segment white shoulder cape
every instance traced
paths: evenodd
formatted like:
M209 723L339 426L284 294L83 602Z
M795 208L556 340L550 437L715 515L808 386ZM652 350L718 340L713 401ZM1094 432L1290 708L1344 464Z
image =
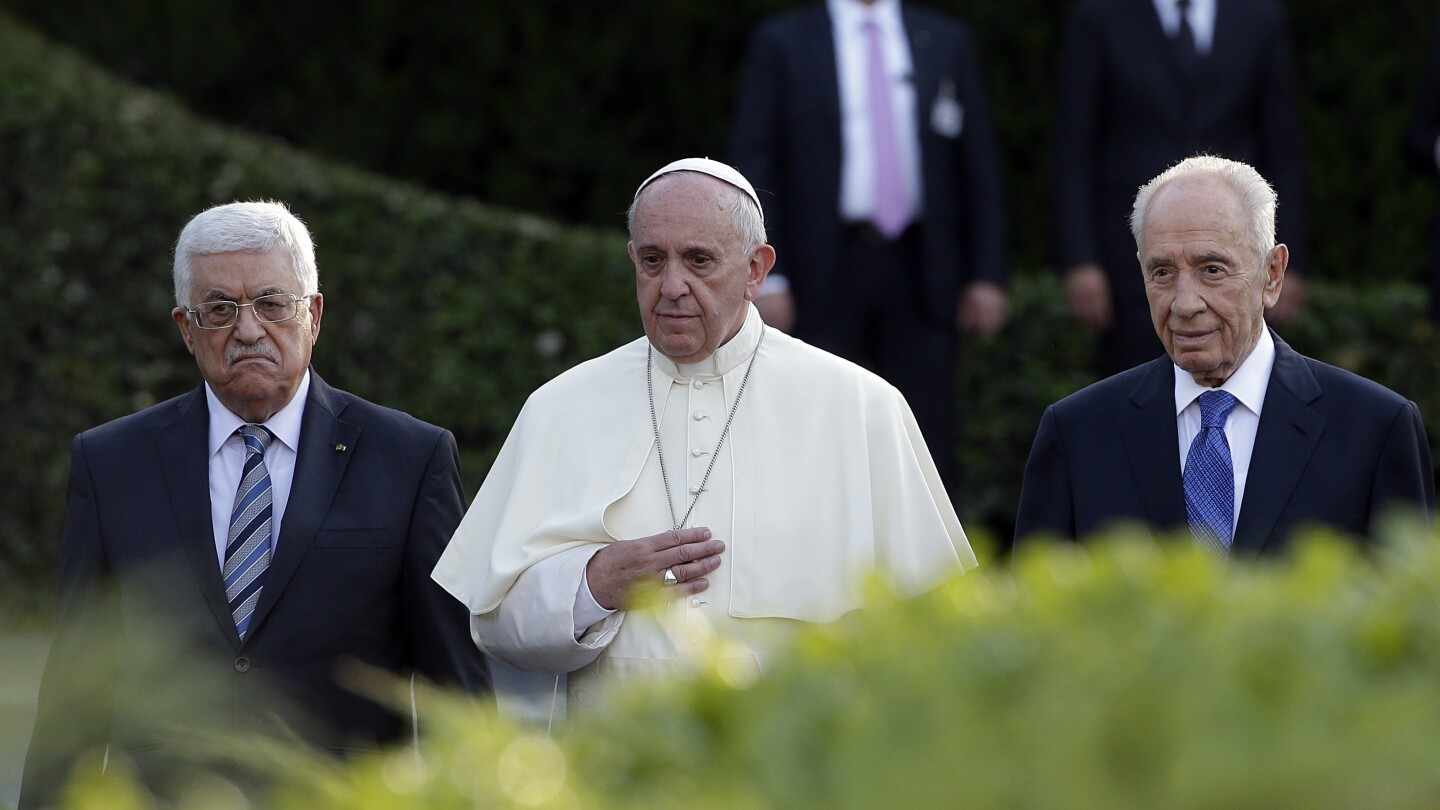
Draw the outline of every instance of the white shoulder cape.
M741 618L774 617L826 623L859 606L859 584L867 573L880 569L904 592L919 593L962 568L974 567L976 561L907 404L896 389L862 368L772 329L767 332L747 392L730 431L735 473L735 526L724 553L734 573L729 614ZM434 579L478 615L495 610L522 572L539 561L581 545L624 540L606 529L604 511L632 489L654 444L645 378L647 341L641 338L563 373L531 394L483 485L433 573Z

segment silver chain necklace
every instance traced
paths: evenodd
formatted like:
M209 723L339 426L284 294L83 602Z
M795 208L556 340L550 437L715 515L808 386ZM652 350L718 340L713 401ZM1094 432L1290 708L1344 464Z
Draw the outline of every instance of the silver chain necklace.
M746 389L747 383L765 336L766 327L762 325L760 335L745 372L734 402L731 407L720 437L711 455L711 460L683 518L676 522L674 505L665 465L656 412L652 378L653 354L653 346L647 346L647 361L646 378L653 434L672 524L672 530L678 530L687 522L707 484L727 436L740 401Z

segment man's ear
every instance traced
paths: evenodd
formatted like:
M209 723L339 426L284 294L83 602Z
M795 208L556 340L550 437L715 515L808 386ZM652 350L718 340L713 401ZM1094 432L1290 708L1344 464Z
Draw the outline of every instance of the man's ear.
M318 337L321 325L321 320L323 313L323 295L317 292L313 294L308 303L311 321L310 328L312 339L312 346L318 341Z
M1266 276L1262 296L1263 305L1267 309L1274 306L1278 301L1283 290L1285 273L1288 266L1288 247L1282 243L1271 249L1266 258L1265 269Z
M193 326L188 311L178 306L172 310L172 318L176 323L189 353L194 355L193 342L193 337L191 333Z
M777 256L773 246L766 244L757 248L752 254L750 258L745 290L745 299L752 302L758 295L766 277L775 264Z

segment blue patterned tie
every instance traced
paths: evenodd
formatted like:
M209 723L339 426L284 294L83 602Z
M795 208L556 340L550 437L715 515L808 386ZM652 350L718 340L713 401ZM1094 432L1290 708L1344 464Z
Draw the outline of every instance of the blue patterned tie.
M272 490L271 481L264 459L265 447L273 437L266 428L256 425L246 425L238 430L247 448L242 477L232 511L222 573L230 608L240 639L245 639L269 567L272 549Z
M1224 429L1228 415L1238 402L1234 396L1224 391L1209 391L1200 395L1201 429L1192 442L1183 473L1183 483L1188 521L1196 540L1222 554L1226 554L1232 544L1235 499L1233 466L1230 450Z

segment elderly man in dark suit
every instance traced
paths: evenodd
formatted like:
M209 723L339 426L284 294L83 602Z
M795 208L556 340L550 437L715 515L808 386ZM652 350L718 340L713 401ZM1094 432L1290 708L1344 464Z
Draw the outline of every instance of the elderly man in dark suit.
M212 208L191 219L176 244L174 319L204 381L192 392L80 434L73 443L55 641L46 667L22 789L21 806L48 805L66 776L126 759L159 791L179 790L200 734L231 742L239 755L249 733L300 738L332 751L371 747L408 734L411 722L341 684L344 668L352 662L480 692L489 689L489 667L469 639L466 613L428 577L465 509L456 446L450 432L328 386L309 366L323 311L311 238L304 225L279 203L235 203Z
M1135 199L1131 221L1153 325L1168 355L1087 387L1045 410L1027 466L1017 520L1016 539L1043 534L1080 539L1116 521L1137 521L1165 531L1188 526L1197 540L1223 553L1271 553L1284 549L1294 529L1315 522L1354 535L1362 544L1384 507L1404 504L1433 514L1435 499L1432 463L1421 417L1414 403L1368 380L1298 354L1266 327L1264 313L1282 295L1288 248L1275 242L1276 193L1251 166L1219 158L1198 156L1179 163L1144 186Z
M756 304L768 321L815 345L871 368L899 389L911 405L947 486L953 491L957 412L956 391L957 331L990 334L1005 323L1005 208L1001 163L973 41L966 27L951 17L893 0L832 0L769 20L754 33L733 121L732 162L762 193L771 241L781 257Z
M1107 376L1158 356L1161 350L1149 325L1143 291L1133 273L1133 247L1125 222L1136 188L1172 164L1193 154L1209 153L1249 163L1271 179L1285 205L1279 216L1281 238L1291 249L1291 272L1284 295L1270 317L1280 323L1304 304L1299 271L1309 271L1306 179L1294 70L1283 9L1272 0L1078 0L1066 22L1058 65L1057 104L1052 153L1052 184L1059 267L1063 271L1067 305L1076 319L1100 332L1099 371Z

